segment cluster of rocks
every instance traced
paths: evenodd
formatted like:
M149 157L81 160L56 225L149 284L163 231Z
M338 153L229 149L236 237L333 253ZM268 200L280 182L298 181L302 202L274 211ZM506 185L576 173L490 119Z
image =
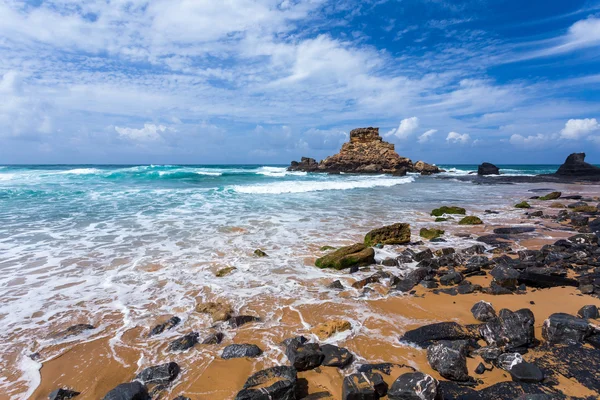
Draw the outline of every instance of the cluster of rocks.
M360 174L377 173L384 173L396 175L404 175L408 172L418 172L424 175L428 175L442 172L439 168L421 161L414 163L408 158L402 157L396 153L394 145L383 140L379 133L379 128L358 128L350 131L350 142L343 144L341 151L335 155L328 157L320 162L310 158L303 157L300 162L293 161L287 170L293 171L334 173L356 173Z
M600 341L600 329L588 319L598 317L598 309L592 305L582 308L577 316L561 313L554 314L544 321L542 328L543 343L535 337L535 318L533 312L527 308L515 311L504 309L497 313L489 302L480 301L473 306L472 311L474 318L482 323L465 326L452 322L445 322L428 325L406 332L399 341L427 348L427 359L431 367L449 382L440 383L440 388L448 398L483 399L499 398L513 399L523 395L539 394L544 399L568 398L556 388L558 382L556 373L574 378L589 390L596 392L600 391ZM497 367L511 374L512 382L499 383L479 391L469 388L480 383L480 379L469 375L466 358L482 359L474 373L481 376ZM523 356L529 354L534 347L536 351L526 362ZM580 360L584 361L587 365L580 364Z

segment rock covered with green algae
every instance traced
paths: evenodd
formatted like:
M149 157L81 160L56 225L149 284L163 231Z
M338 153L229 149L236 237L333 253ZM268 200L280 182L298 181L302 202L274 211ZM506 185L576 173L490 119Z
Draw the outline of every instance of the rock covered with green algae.
M375 253L373 249L361 243L353 245L342 247L335 251L317 259L315 263L316 266L323 269L326 268L341 270L355 266L367 266L375 263Z
M445 231L443 230L432 228L433 229L423 228L420 231L420 236L424 238L429 240L437 238L443 235L444 235Z
M555 200L561 197L562 193L560 192L553 192L539 198L539 200L545 200L543 201L551 200Z
M473 216L468 216L466 217L465 217L459 221L459 225L479 225L483 224L483 222L479 217Z
M524 201L521 202L515 205L515 208L527 209L532 207L531 206L528 202Z
M261 258L264 257L268 257L267 253L260 249L256 249L253 254L257 257Z
M443 216L445 214L452 214L465 215L467 211L463 208L455 206L443 206L441 207L433 210L431 213L432 216L439 217Z
M391 245L397 245L409 243L411 236L410 225L405 223L399 223L372 230L365 236L364 245L370 247L378 244Z

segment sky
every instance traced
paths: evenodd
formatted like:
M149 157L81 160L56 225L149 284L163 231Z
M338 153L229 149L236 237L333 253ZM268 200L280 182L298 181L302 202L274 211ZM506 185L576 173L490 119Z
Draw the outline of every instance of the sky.
M570 152L587 152L589 162L600 163L600 0L127 0L0 0L0 164L26 163L119 164L158 163L214 164L219 163L286 164L305 155L319 160L337 152L352 128L375 126L403 157L435 163L562 163Z

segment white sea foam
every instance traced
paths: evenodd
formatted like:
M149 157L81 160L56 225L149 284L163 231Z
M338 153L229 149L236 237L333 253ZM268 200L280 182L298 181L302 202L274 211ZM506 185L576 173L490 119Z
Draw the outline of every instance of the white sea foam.
M229 187L237 193L254 194L272 194L301 193L332 190L346 190L366 188L385 187L390 187L414 182L414 177L394 178L377 178L373 177L372 179L348 180L314 181L292 181L253 185L237 185Z
M60 174L69 174L80 175L95 174L102 173L103 171L99 169L95 168L77 168L75 169L68 170L57 172Z
M283 167L270 167L266 166L264 167L260 167L256 172L257 174L262 175L273 177L297 176L304 176L308 174L306 172L296 171L287 171L287 168Z

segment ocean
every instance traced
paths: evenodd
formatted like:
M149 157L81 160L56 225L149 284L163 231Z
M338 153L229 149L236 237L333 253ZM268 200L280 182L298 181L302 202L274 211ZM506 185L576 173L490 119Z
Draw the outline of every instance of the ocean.
M137 326L150 327L160 316L179 315L183 321L181 327L169 334L172 338L191 329L208 329L206 320L192 314L198 299L227 299L237 311L252 311L276 326L283 306L293 309L331 299L321 283L336 277L336 272L318 270L313 264L321 246L340 246L360 241L368 230L394 222L411 222L414 235L420 227L431 226L430 210L444 204L458 204L484 219L509 218L523 213L506 208L514 201L530 196L529 189L548 185L481 185L430 176L410 175L405 177L308 174L288 171L282 166L236 165L72 165L38 166L0 166L0 325L0 349L4 370L0 375L0 389L11 398L26 398L38 386L40 362L53 358L68 348L73 339L53 340L48 335L76 323L90 323L96 328L84 336L89 340L101 337L110 338L111 346L117 345L125 332ZM500 165L504 174L525 175L554 172L559 165ZM442 165L449 177L468 174L476 165ZM232 275L220 279L214 273L227 265L238 268ZM438 246L469 245L469 239L450 238ZM153 360L153 344L143 345L145 363ZM502 216L482 215L485 209L504 209ZM264 249L268 258L253 258L254 249ZM354 313L348 317L359 327L362 323ZM378 251L378 259L387 256L386 249Z

